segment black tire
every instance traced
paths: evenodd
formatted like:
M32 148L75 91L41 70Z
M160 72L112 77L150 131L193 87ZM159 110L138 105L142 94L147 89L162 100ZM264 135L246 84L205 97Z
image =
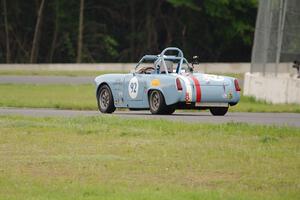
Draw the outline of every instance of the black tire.
M210 111L212 115L217 116L223 116L227 113L228 109L228 107L213 107L215 108L210 108Z
M99 111L103 113L113 113L115 111L116 107L114 106L114 102L112 94L110 89L108 85L102 85L98 91L97 97L98 107Z
M168 105L170 106L166 106L166 107L163 114L170 115L174 113L176 109L176 106L174 105Z
M150 92L149 97L149 102L150 112L153 114L165 114L166 108L167 107L165 101L165 100L161 92L157 90L154 90Z

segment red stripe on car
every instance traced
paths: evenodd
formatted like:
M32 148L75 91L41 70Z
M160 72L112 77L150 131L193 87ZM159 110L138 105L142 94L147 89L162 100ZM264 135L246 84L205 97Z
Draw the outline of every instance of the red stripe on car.
M191 78L194 82L196 89L196 102L198 102L198 104L201 100L201 89L200 84L197 78L193 76L190 76Z

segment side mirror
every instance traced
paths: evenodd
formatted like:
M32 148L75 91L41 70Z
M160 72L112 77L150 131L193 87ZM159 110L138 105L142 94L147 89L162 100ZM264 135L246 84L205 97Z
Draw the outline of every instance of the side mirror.
M197 56L193 56L192 61L192 65L196 65L199 64L199 57Z

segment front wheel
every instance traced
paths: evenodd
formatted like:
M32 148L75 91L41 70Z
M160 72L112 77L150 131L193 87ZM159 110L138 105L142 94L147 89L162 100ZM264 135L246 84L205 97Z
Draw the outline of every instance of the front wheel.
M112 113L114 112L116 108L115 109L113 97L110 88L109 89L108 85L104 85L102 86L101 86L98 92L97 98L99 111L103 113Z
M210 111L212 115L217 116L223 116L227 113L228 109L228 107L213 107L215 108L210 108Z

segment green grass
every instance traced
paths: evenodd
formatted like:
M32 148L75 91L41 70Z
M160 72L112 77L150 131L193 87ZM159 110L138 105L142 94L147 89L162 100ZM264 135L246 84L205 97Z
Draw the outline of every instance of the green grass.
M90 110L96 110L97 108L95 94L95 89L92 84L80 85L32 85L4 84L0 84L0 107L19 107L46 108ZM300 106L296 104L278 104L274 105L261 101L257 101L252 97L248 97L242 96L240 102L235 106L230 108L230 112L289 112L300 113Z
M28 76L36 76L34 75L43 76L72 76L74 77L79 76L95 76L95 77L99 75L113 73L127 73L129 72L119 71L68 71L46 70L0 70L0 75L9 75Z
M238 123L232 123L219 125L201 124L190 124L160 120L130 120L107 115L96 117L56 118L44 118L0 116L0 199L106 199L206 199L210 200L217 199L299 199L300 195L300 129L287 127L257 126Z
M95 88L92 84L78 85L35 85L27 84L23 85L17 84L2 84L0 87L0 107L20 107L43 108L70 109L75 109L79 110L83 109L90 110L96 110L97 106L95 94Z
M223 76L227 76L236 78L240 80L243 80L244 78L244 74L242 73L214 73L217 75Z
M258 100L255 99L255 97L241 96L241 100L240 101L237 105L230 108L230 111L235 112L273 112L278 113L283 112L296 113L300 113L300 105L298 104L276 104L268 103L264 101Z

